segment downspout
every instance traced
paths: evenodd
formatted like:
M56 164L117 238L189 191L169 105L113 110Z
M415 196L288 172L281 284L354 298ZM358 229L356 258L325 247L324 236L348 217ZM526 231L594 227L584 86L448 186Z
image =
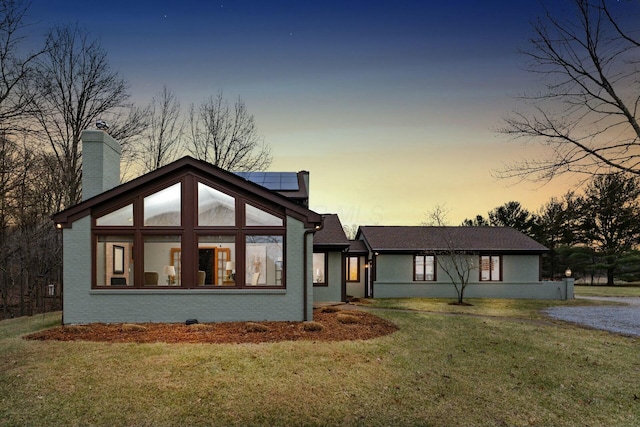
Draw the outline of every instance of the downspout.
M308 306L307 300L308 280L308 255L307 236L316 232L323 228L323 222L314 229L308 229L304 231L303 238L303 289L303 320L306 321L308 320L307 312Z
M349 246L341 251L341 302L347 302L347 291L346 286L347 286L346 258L348 255Z
M58 278L60 297L60 307L62 312L61 321L61 325L65 326L64 315L65 312L64 307L64 294L63 290L64 286L64 269L61 267L58 273ZM59 246L62 250L61 257L64 265L64 244L63 246L64 236L63 238L64 231L62 225L56 223L56 229L60 232L56 233L56 237L59 242Z
M369 275L370 285L370 293L369 297L374 299L374 282L377 277L376 271L377 269L377 258L379 254L379 253L374 251L373 254L371 261L370 276Z

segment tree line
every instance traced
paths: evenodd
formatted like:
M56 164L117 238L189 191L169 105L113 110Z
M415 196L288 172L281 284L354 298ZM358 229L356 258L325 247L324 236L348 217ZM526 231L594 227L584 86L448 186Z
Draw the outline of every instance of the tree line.
M55 25L39 40L29 39L28 0L0 0L0 316L25 315L44 308L43 290L46 284L61 284L61 241L50 221L50 215L81 201L82 150L80 133L100 120L109 124L108 132L122 144L124 181L167 164L186 153L228 170L265 170L272 159L269 147L258 133L254 118L241 98L229 102L220 92L184 109L175 93L163 86L147 105L136 105L131 99L129 83L110 66L107 53L95 37L78 25ZM517 162L499 172L499 176L547 181L567 172L593 178L582 195L571 193L552 200L536 215L523 213L520 205L512 201L491 214L468 220L468 224L481 225L510 221L551 249L551 255L545 259L545 276L555 277L568 265L577 273L592 276L606 270L608 281L637 274L633 268L637 233L621 224L637 221L637 207L631 199L623 204L619 194L638 187L634 177L640 175L640 125L638 121L640 97L637 27L637 1L571 0L571 12L555 15L550 8L534 21L528 49L522 49L529 69L543 85L542 89L520 96L524 108L511 114L498 132L545 148L543 157ZM629 216L605 212L608 206L628 206ZM609 199L591 194L610 188Z
M498 132L509 137L512 141L536 145L542 148L536 155L513 163L498 171L498 177L548 182L561 175L583 176L584 193L570 192L559 198L553 198L535 214L527 211L516 202L510 202L488 213L488 217L479 216L465 221L465 225L510 225L526 233L547 246L552 251L544 260L544 276L557 278L567 266L581 276L592 279L599 274L606 274L608 284L613 284L614 278L633 280L639 279L638 230L638 178L640 174L640 71L638 58L640 43L638 30L640 3L634 1L594 0L573 0L566 2L541 1L542 14L531 21L531 31L528 43L521 51L525 68L534 76L538 86L518 96L522 106L508 114Z
M272 160L270 148L258 132L254 118L241 98L230 102L220 93L211 95L201 102L184 109L175 93L165 86L145 106L133 103L126 79L110 66L107 52L93 36L78 24L53 26L38 40L29 34L29 2L25 0L0 0L0 318L31 314L46 309L47 302L52 308L60 307L61 241L50 220L52 214L78 203L82 196L82 130L95 128L98 120L122 146L123 181L156 169L188 154L228 170L265 170ZM58 287L53 298L48 295L50 283Z
M640 178L620 172L592 177L581 194L571 191L560 197L553 197L536 212L531 212L516 201L511 201L488 212L487 216L479 215L463 221L463 226L506 226L515 228L546 246L551 251L543 258L542 269L544 278L561 278L569 267L575 276L583 278L592 284L597 276L606 276L606 285L614 285L614 279L633 281L640 280L640 252L638 248L640 241Z

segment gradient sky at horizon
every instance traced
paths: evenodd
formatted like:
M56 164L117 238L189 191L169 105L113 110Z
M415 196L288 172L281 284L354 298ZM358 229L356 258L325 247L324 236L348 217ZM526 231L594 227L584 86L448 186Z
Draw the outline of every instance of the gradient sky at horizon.
M29 18L35 22L34 33L55 24L78 24L88 29L108 52L110 64L130 83L133 101L144 104L166 84L181 100L183 109L221 91L230 101L240 96L256 119L259 131L272 148L274 160L269 171L311 171L311 208L320 213L338 213L344 225L415 225L425 220L425 213L442 204L449 212L450 223L455 224L515 199L534 212L552 196L560 196L573 186L571 178L561 178L545 186L493 178L503 164L536 156L537 148L511 142L494 131L502 125L502 118L520 105L514 96L536 87L535 77L525 72L525 59L517 50L526 47L530 29L529 22L544 12L538 1L322 1L270 1L244 0L211 2L195 1L115 1L107 2L33 0Z

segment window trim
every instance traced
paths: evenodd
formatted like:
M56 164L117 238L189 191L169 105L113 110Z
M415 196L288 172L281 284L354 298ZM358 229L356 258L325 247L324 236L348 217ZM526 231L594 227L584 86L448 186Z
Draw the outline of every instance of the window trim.
M105 285L97 286L97 275L98 271L97 264L97 248L100 236L125 237L130 237L133 243L129 254L132 262L136 259L134 255L134 250L136 249L135 240L135 234L131 228L123 229L126 231L117 231L113 230L113 226L104 226L108 229L100 233L92 233L91 240L91 252L92 256L91 269L91 288L101 290L113 288L107 284L105 279ZM133 285L119 286L113 289L119 290L126 289L137 289L137 279L135 275L136 270L134 261L134 266ZM109 275L107 266L105 264L105 274ZM126 271L121 274L115 274L118 276L126 276ZM112 277L114 274L111 273Z
M326 251L313 251L313 254L323 254L324 256L324 270L323 275L324 281L322 282L315 282L314 279L314 271L313 259L312 262L312 278L313 286L316 287L328 287L329 285L328 274L328 252Z
M251 227L251 230L243 233L242 234L243 241L241 249L242 257L242 273L244 276L244 282L239 288L254 289L282 289L286 288L285 276L286 266L286 233L281 232L261 231L259 230L268 230L263 228ZM277 267L280 267L281 274L279 280L276 273L275 281L280 280L282 285L260 285L254 286L246 281L246 266L247 260L246 256L247 240L246 242L248 236L277 236L282 238L282 251L280 265L277 264L278 260L274 260L274 272L278 272ZM238 249L236 256L236 268L238 264L237 257L240 252Z
M90 212L91 222L91 290L111 291L111 286L98 286L96 278L97 262L97 246L98 235L124 235L131 236L133 241L132 256L134 260L133 286L118 287L117 290L129 289L142 290L148 289L157 290L171 289L196 290L206 289L197 284L198 261L196 256L198 249L198 235L230 235L235 237L236 245L236 275L235 286L212 286L207 289L286 290L287 216L283 208L278 209L261 200L253 200L250 194L240 193L223 187L200 175L188 173L144 188L129 197L114 200L108 204L104 203L97 206ZM148 235L180 235L180 248L182 260L180 286L144 286L144 238ZM246 237L252 235L267 235L280 236L282 240L282 260L277 262L280 273L275 282L281 284L274 286L253 286L245 280ZM234 197L235 203L236 226L198 226L198 182ZM181 217L180 226L145 226L143 222L144 198L179 183L181 184ZM96 219L129 204L133 205L133 226L97 226ZM245 220L245 204L249 204L282 219L282 226L247 226Z
M242 224L243 228L252 230L262 228L274 228L285 227L286 219L283 215L273 212L273 210L265 207L259 203L253 202L247 199L243 199L243 204L242 209L244 213L242 216L243 223ZM273 216L281 220L283 225L282 226L276 225L248 225L247 223L246 206L249 206L253 208Z
M185 179L181 179L174 181L169 181L169 184L156 187L152 191L141 194L139 196L134 202L134 216L135 214L135 203L138 203L138 210L140 215L138 225L134 228L155 229L168 229L185 228L185 223L184 204L185 194L187 193L186 186L188 184ZM145 199L146 199L169 189L179 184L180 205L179 218L179 225L145 225Z
M346 258L346 265L345 263L346 271L346 282L351 283L359 283L360 281L360 275L361 277L360 271L361 267L360 266L360 256L347 255ZM356 277L355 279L351 279L350 273L351 261L349 261L353 258L357 259L356 260Z
M487 254L480 254L479 257L479 282L503 282L503 255ZM487 280L482 278L482 261L483 257L489 257L489 279ZM499 266L498 272L499 278L497 279L493 278L492 259L494 257L498 258Z
M437 281L437 263L435 254L414 254L413 259L413 281L421 283L424 282L433 282ZM427 256L433 259L433 271L434 271L432 279L427 279L426 268L426 260ZM425 267L422 273L424 278L425 279L419 280L417 278L417 265L416 261L418 257L423 257L423 266Z
M135 214L136 216L135 207L133 202L130 198L127 202L115 205L110 206L109 209L105 209L93 215L92 220L92 226L100 227L101 229L116 228L126 228L130 230L135 226ZM131 224L113 225L97 225L98 220L130 205L132 206L132 211Z

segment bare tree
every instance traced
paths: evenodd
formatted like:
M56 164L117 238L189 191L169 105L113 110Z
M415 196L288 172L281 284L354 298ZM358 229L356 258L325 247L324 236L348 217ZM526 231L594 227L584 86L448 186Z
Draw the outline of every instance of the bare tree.
M347 224L342 226L345 234L349 240L354 240L356 237L359 226L355 224Z
M122 108L118 108L113 111L100 115L105 119L109 126L108 133L116 140L120 143L121 149L121 181L124 182L136 177L141 173L137 167L141 151L139 147L141 146L144 140L144 133L148 130L150 119L150 112L148 106L142 107L131 105Z
M447 214L446 210L441 206L437 206L427 214L427 221L421 225L439 227L439 235L443 241L438 245L445 249L434 252L437 265L449 278L455 289L457 297L457 304L469 304L464 302L464 293L470 279L472 272L478 270L478 256L459 245L467 231L465 226L455 227L447 226L446 218Z
M38 56L42 54L43 50L26 53L22 49L25 38L22 33L27 25L25 20L29 5L28 2L17 0L0 0L0 133L4 137L26 128L25 124L24 115L31 101L30 93L25 89L32 74L32 67Z
M81 194L81 132L90 127L105 114L127 106L126 102L129 97L127 84L116 72L112 71L107 60L107 53L96 40L90 39L87 33L79 28L61 26L49 31L46 54L38 59L35 87L37 95L33 107L33 114L43 138L53 151L57 160L62 182L67 190L61 207L67 207L79 202Z
M573 14L556 17L547 9L545 16L533 23L534 36L530 39L530 49L524 52L530 61L530 71L543 78L547 85L541 93L525 95L522 99L531 107L523 112L515 112L505 120L507 125L498 131L511 136L538 143L546 148L546 158L517 162L498 173L503 177L517 177L546 181L562 173L591 174L607 173L613 170L640 175L640 125L638 121L640 98L640 73L638 57L640 41L638 37L638 2L618 2L611 4L605 0L572 0ZM624 19L630 15L634 19Z
M61 246L58 235L51 223L50 216L59 206L61 187L56 167L52 167L48 160L51 156L34 149L24 140L21 144L5 139L0 139L0 230L0 301L3 317L30 314L43 302L41 298L45 280L55 283L59 278L61 262Z
M175 94L165 85L161 92L152 98L149 108L149 126L145 134L141 145L140 162L143 167L143 173L150 172L175 160L180 148L180 143L183 132L184 125L181 117L181 108L180 103Z
M188 140L188 150L194 157L211 163L221 168L232 171L264 171L270 164L272 160L270 148L258 134L255 123L254 116L249 113L243 100L239 98L231 107L220 92L216 97L210 97L197 108L192 105L189 114L190 132Z
M14 282L10 280L10 276L8 268L13 250L10 240L10 228L14 222L13 218L15 201L14 196L14 192L17 180L15 175L19 170L18 166L20 162L18 148L15 142L5 137L0 137L0 298L3 309L3 318L7 317L10 309L11 297L15 288Z

